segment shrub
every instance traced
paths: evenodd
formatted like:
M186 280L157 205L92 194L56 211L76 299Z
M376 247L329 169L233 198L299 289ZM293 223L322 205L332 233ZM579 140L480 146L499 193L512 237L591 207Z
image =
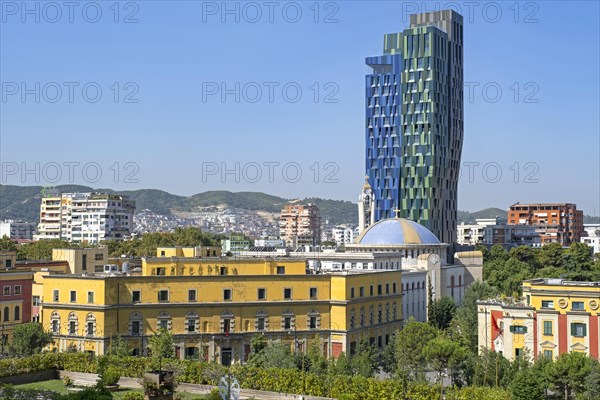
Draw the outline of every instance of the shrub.
M104 385L109 386L113 386L117 384L121 376L119 372L115 366L109 365L103 372L101 377L101 381Z
M127 392L122 396L122 400L144 400L144 398L143 394L136 392Z
M73 379L70 377L65 375L62 380L63 380L63 384L68 387L73 385L74 383Z

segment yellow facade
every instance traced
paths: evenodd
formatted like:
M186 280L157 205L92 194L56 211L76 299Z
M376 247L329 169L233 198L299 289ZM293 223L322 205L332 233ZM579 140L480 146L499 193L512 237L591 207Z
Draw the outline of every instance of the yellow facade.
M534 358L541 355L553 359L566 352L582 352L598 359L600 344L599 336L600 328L600 282L573 282L556 279L535 279L523 282L523 301L510 303L497 301L481 302L479 306L479 344L487 348L500 349L510 360L519 355L523 350L528 350Z
M108 264L108 248L103 246L95 248L83 248L53 249L52 252L52 261L68 261L70 271L72 274L89 273L102 272L104 264Z
M179 357L203 357L226 364L246 361L251 337L260 332L269 340L281 340L304 351L312 340L321 341L325 354L331 356L350 351L363 336L368 338L381 348L390 340L391 334L401 327L401 270L368 271L354 273L306 274L305 261L277 261L270 259L231 259L152 258L143 261L142 276L101 276L49 275L44 277L43 325L54 330L59 350L65 350L69 343L97 354L104 354L110 342L117 334L126 339L138 354L145 354L148 336L155 334L161 325L173 333Z
M197 257L221 257L221 246L207 246L185 247L179 246L177 247L157 247L156 257L190 257L188 258Z

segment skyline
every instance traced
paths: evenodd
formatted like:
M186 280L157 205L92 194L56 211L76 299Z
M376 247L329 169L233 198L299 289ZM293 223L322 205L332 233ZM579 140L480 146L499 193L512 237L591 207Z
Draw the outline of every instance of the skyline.
M11 165L58 162L66 177L64 163L96 161L101 167L103 178L95 183L79 179L72 183L123 190L154 188L183 196L210 190L259 191L288 198L307 197L341 199L356 202L364 179L364 77L369 73L363 59L379 54L385 33L400 32L409 25L400 4L380 2L373 8L362 2L337 4L336 23L314 23L307 4L303 12L306 17L295 25L282 20L272 23L221 23L218 15L202 14L201 5L183 3L165 9L146 2L138 4L138 23L126 25L104 19L95 25L80 20L72 24L20 23L4 12L1 27L2 121L0 125L0 157L2 161L2 184L51 185L5 174ZM535 16L539 23L515 23L506 4L500 22L491 23L475 12L473 21L465 17L465 83L465 133L462 176L459 180L458 209L472 211L488 207L506 208L516 202L573 202L589 216L600 213L600 190L598 120L598 48L597 3L579 3L571 8L541 2ZM80 100L35 103L30 95L24 103L7 93L11 82L74 82L99 82L105 97L95 104ZM205 168L238 163L250 172L256 162L262 168L262 180L236 183L230 173L223 184L217 174L202 176L202 161ZM284 101L280 91L271 104L266 96L266 82L297 83L304 95L297 103ZM269 162L298 163L304 175L296 184L281 176L269 183ZM248 102L257 86L249 85L237 104L229 94L223 104L217 91L224 81L228 87L256 82L265 95L256 103ZM497 81L504 93L499 102L484 102L479 87ZM503 173L498 183L486 182L480 171L485 163L498 163ZM123 103L136 88L125 84L135 82L139 103ZM323 7L318 17L321 22L336 9ZM119 82L118 104L113 102L112 82ZM43 65L32 61L45 54L54 58ZM136 183L124 181L137 164ZM478 167L473 182L469 182L468 166ZM539 183L525 183L526 175L537 170L533 177ZM171 30L155 30L156 23L168 23ZM325 182L328 173L333 173L338 182ZM520 20L534 11L521 9ZM119 176L115 184L115 162L119 162ZM565 135L574 150L565 149ZM588 14L577 11L583 6L589 7ZM88 132L89 139L80 137L80 132ZM562 35L570 30L578 35ZM320 172L315 184L315 170Z

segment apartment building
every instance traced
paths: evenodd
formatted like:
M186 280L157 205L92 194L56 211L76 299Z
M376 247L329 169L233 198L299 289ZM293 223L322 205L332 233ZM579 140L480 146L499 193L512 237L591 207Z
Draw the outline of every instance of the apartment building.
M246 362L252 337L260 332L269 341L279 340L300 351L306 351L311 342L317 340L328 357L337 357L343 352L352 352L360 339L365 337L381 349L389 342L393 332L402 326L401 270L361 271L308 274L303 260L245 259L170 257L156 257L143 260L141 277L121 274L87 276L77 275L49 275L44 277L43 325L54 333L57 349L63 351L70 345L94 354L104 354L113 336L121 335L137 355L146 354L148 338L163 327L173 333L177 357L213 360L225 365Z
M32 240L33 236L36 232L37 228L37 224L33 223L25 222L21 220L5 220L0 222L0 238L5 236L13 240Z
M579 242L584 231L583 222L583 211L577 209L576 204L568 203L547 203L525 204L516 203L510 206L508 213L508 224L530 225L535 226L540 238L542 244L555 242L559 243L563 246L568 246L574 242Z
M501 224L503 221L499 218L488 218L486 219L476 219L474 224L465 224L464 222L457 226L457 243L461 245L474 245L484 243L485 237L485 227Z
M32 297L32 288L33 272L26 270L18 270L14 268L0 268L0 349L3 351L11 337L14 329L18 324L31 322Z
M314 246L320 245L321 239L321 220L319 208L315 205L310 203L306 205L296 204L286 205L281 212L279 224L280 234L280 238L286 242L286 245L294 247L305 245Z
M107 240L122 240L130 236L134 230L133 221L133 216L135 209L135 202L127 197L118 195L97 193L65 193L58 197L43 197L40 209L40 222L38 226L38 233L34 236L34 240L47 239L61 239L76 242L97 243Z
M501 353L510 360L523 355L527 349L534 359L540 356L555 358L564 353L573 351L582 352L598 360L600 346L599 335L600 282L575 282L558 279L535 279L523 281L523 295L525 300L520 301L498 300L482 301L478 302L478 319L479 345Z

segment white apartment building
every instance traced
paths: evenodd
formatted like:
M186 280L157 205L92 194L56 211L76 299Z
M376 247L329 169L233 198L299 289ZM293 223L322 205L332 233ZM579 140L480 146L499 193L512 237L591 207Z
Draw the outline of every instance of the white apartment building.
M352 243L357 236L357 229L347 228L341 227L337 227L332 229L332 236L337 246L344 244Z
M37 224L33 223L26 222L19 220L7 220L0 222L0 238L6 236L11 239L16 240L31 240L36 232Z
M584 224L584 230L587 234L587 236L581 237L580 241L586 244L592 248L594 254L600 253L600 224Z
M122 240L132 234L134 228L133 217L135 209L135 202L127 197L113 194L93 193L66 193L58 197L43 197L40 209L40 222L38 226L38 234L34 235L35 240L56 238L76 242L97 243L106 240Z
M500 218L490 218L488 219L476 219L475 224L465 224L464 222L457 226L457 243L461 245L474 245L486 242L485 241L485 233L486 227L491 226L497 225L501 222Z

